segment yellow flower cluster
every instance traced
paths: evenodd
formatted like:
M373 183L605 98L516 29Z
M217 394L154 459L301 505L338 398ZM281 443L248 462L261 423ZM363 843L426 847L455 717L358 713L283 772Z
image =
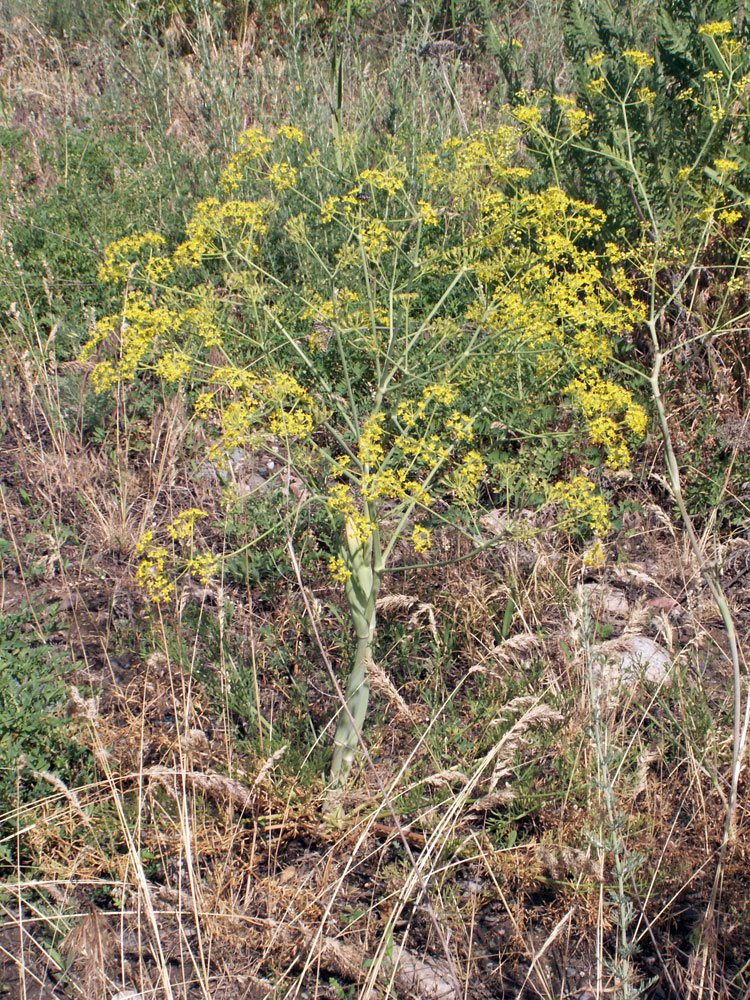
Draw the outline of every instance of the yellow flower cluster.
M384 452L383 441L385 414L381 412L369 417L363 424L358 444L358 458L363 467L377 466L384 458Z
M390 236L390 230L381 219L373 219L366 222L359 230L359 237L367 257L374 262L378 262L388 247Z
M418 437L400 435L395 439L395 443L405 456L411 457L416 461L433 470L443 463L447 462L450 456L450 443L446 444L443 436L438 434L423 435Z
M307 437L312 433L314 426L314 421L311 413L304 411L289 411L280 408L270 416L268 424L271 434L280 438L294 438Z
M731 173L739 170L739 162L725 158L718 158L714 160L713 165L716 171L723 174Z
M606 557L605 549L601 538L597 536L593 540L584 553L582 562L585 567L599 567L604 564Z
M366 169L358 174L357 181L360 187L369 187L386 192L389 197L393 197L399 192L403 190L403 178L394 171L385 171L373 169Z
M427 178L430 184L444 188L448 196L464 204L485 205L486 199L492 200L498 188L507 183L530 175L530 170L512 164L512 158L518 146L518 134L511 126L501 126L495 129L477 132L465 139L451 138L442 145L448 156L448 162L442 166L435 160L427 166ZM519 108L518 112L523 116L524 109L533 112L540 110Z
M647 415L641 406L635 402L630 391L609 381L603 380L597 369L589 368L567 386L573 402L580 408L587 420L587 429L591 442L605 449L607 464L614 469L622 469L628 464L629 456L624 431L628 431L636 437L643 437L647 426Z
M515 119L528 129L532 129L541 123L542 115L541 109L535 105L523 105L515 108L513 112Z
M265 156L272 146L272 140L256 127L242 132L238 139L239 150L229 161L219 178L219 184L226 191L236 190L244 178L247 167L255 161Z
M316 422L311 394L290 374L284 371L261 379L245 368L230 365L217 368L211 377L211 383L222 385L226 391L200 394L195 405L197 415L204 419L216 416L220 425L222 437L221 443L214 446L212 454L220 460L221 454L230 454L239 446L270 436L288 440L308 437L314 429ZM227 392L232 396L226 400Z
M145 551L136 571L136 582L139 587L144 590L149 601L156 604L165 603L170 600L174 591L174 583L167 578L165 571L165 562L168 556L166 551L163 547L155 546Z
M552 186L537 192L523 195L520 201L522 212L520 223L533 231L537 231L541 234L567 235L573 245L579 238L593 235L600 231L606 217L604 212L583 201L569 197L562 189ZM564 227L560 224L564 221Z
M732 30L732 24L728 21L716 21L708 23L698 28L700 34L709 37L722 37L731 34Z
M437 383L424 387L422 394L422 401L425 403L431 401L438 404L449 405L453 403L457 396L457 390L452 386L442 383Z
M197 203L186 228L187 239L175 249L173 257L178 266L189 267L195 267L199 265L204 257L215 249L213 241L216 232L215 219L220 204L217 198L209 198Z
M307 234L306 217L303 212L288 219L284 226L284 230L292 243L298 246L304 245L307 239Z
M300 129L295 126L284 124L279 127L278 133L288 141L303 145L305 140L304 135Z
M351 570L347 567L343 559L340 556L329 558L328 565L329 571L334 581L341 583L345 583L351 578L352 574Z
M98 268L97 275L99 281L117 283L128 279L139 263L131 259L145 248L154 251L164 247L165 239L153 231L124 237L111 243L105 248L102 261ZM164 268L162 277L168 273L170 264L164 258L151 255L146 266ZM152 269L151 280L159 280L153 276L157 271Z
M419 217L424 224L428 226L433 226L437 225L439 221L439 217L438 213L432 205L428 202L420 199L417 203Z
M477 491L484 472L484 463L478 452L473 450L468 452L448 478L448 482L457 500L467 506L476 502Z
M575 102L570 98L558 95L554 95L553 99L555 103L561 110L563 119L567 126L571 137L583 136L587 134L591 122L591 118L589 114L576 106Z
M143 271L146 280L155 284L163 281L174 269L174 264L170 259L165 257L151 256L144 266Z
M652 108L655 102L656 96L655 92L648 87L643 87L636 89L635 94L637 100L641 103L645 104L648 108Z
M434 409L430 404L448 406L456 400L457 394L455 387L442 383L436 383L424 387L420 399L403 401L397 405L397 416L400 422L407 428L412 429ZM454 410L451 415L456 424L460 423L460 415Z
M250 241L249 249L257 250L257 240L267 232L266 219L272 205L266 200L253 201L233 200L222 202L210 196L197 204L186 227L186 240L174 250L173 259L178 266L191 268L199 265L204 257L217 255L219 251L218 240L225 239L231 244L245 246Z
M220 385L231 392L235 392L242 390L247 392L251 391L255 383L253 378L248 370L238 366L227 365L217 367L211 375L210 382L214 384Z
M654 65L654 58L647 53L640 50L624 50L623 55L639 72Z
M340 199L335 196L329 196L323 203L320 209L320 215L322 223L329 223L333 220L337 204L338 204Z
M218 561L210 552L198 553L193 552L194 528L196 521L209 515L196 507L179 513L167 527L167 531L172 539L180 544L187 543L187 557L180 558L175 555L170 555L164 547L155 543L153 529L146 530L141 536L136 547L136 553L140 558L135 577L137 585L144 591L148 600L156 605L170 600L175 590L175 580L186 573L190 573L206 585L217 570Z
M361 546L371 537L375 526L368 517L357 506L348 487L343 483L335 483L330 490L326 498L329 509L333 512L343 515L348 530Z
M411 539L416 553L423 553L429 550L432 543L430 530L420 524L416 524L413 529Z
M180 541L192 540L193 536L195 523L199 520L208 516L206 512L197 508L191 508L180 512L174 520L168 525L167 530L172 539Z
M192 365L190 355L180 350L171 350L162 355L155 364L155 371L157 376L167 383L176 382L184 378L190 373Z
M215 576L218 568L218 560L210 553L206 552L194 556L187 560L186 567L189 572L205 585Z
M293 375L287 372L279 372L263 383L267 397L274 405L283 405L290 400L307 404L311 403L310 395Z
M382 498L404 501L412 501L426 507L432 502L429 494L419 482L408 479L408 473L406 469L382 469L375 473L365 473L362 477L360 487L363 498L368 501L375 501Z
M474 435L473 422L473 418L465 415L454 409L446 421L445 426L446 430L452 439L461 442L473 440Z
M296 169L284 161L272 164L269 170L268 177L270 182L277 193L287 188L293 187L297 179L297 173Z
M607 80L603 77L593 79L587 82L586 87L587 93L593 96L603 94L606 88Z
M739 39L733 38L723 38L718 46L721 54L729 66L738 56L742 56L744 51L743 44Z
M237 447L247 444L252 435L252 429L260 409L250 400L232 400L221 408L220 419L222 438L221 443L214 446L212 453L212 458L220 458L222 454L231 454Z
M609 507L590 481L583 476L577 475L569 481L557 483L550 489L550 502L560 504L566 508L571 516L571 524L574 525L582 521L587 522L595 537L602 538L609 531L611 524Z
M131 290L126 293L123 313L103 317L98 323L92 335L83 347L79 356L83 362L92 358L99 347L107 340L114 352L116 359L102 361L97 364L91 375L91 384L95 391L101 393L118 384L132 381L141 362L156 350L160 340L168 340L180 327L179 315L172 309L164 306L155 306L141 291ZM189 369L177 359L168 357L162 364L162 372L182 377Z
M732 226L742 219L742 213L739 211L731 209L723 209L717 213L717 219L726 225Z

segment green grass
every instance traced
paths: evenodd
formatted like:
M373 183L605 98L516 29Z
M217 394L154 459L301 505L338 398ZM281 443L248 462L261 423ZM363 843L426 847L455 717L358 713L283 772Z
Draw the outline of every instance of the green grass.
M17 831L28 824L34 814L34 803L53 794L54 786L43 775L51 773L71 789L90 781L93 774L93 762L85 743L80 738L80 724L64 716L67 697L66 676L75 670L63 651L56 648L49 639L54 620L53 607L45 609L49 624L42 624L33 609L3 614L0 619L0 800L3 804L3 814L0 818L0 864L6 870L26 869L31 860L25 851L18 853Z
M5 312L13 301L26 316L35 321L36 334L49 348L54 341L57 361L74 359L86 334L86 317L105 313L116 307L116 298L95 278L105 246L116 238L144 225L173 239L183 230L185 200L198 192L204 182L196 177L199 165L182 159L184 175L177 191L171 176L165 176L147 140L124 130L101 136L93 123L84 128L34 144L34 164L29 157L30 132L22 128L7 129L0 137L0 173L13 180L16 197L0 220L5 240L13 256L3 258L4 280L0 306ZM41 191L36 190L31 174L39 170L46 180Z

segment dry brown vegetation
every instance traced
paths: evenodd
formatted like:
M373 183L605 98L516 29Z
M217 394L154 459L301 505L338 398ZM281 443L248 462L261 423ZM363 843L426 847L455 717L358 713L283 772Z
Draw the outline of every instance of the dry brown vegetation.
M741 835L748 817L741 798L737 838L725 860L709 968L702 970L689 955L714 879L723 826L729 677L720 624L690 553L668 514L643 494L642 511L630 516L614 546L619 561L588 575L554 535L503 545L443 573L393 583L381 602L381 621L400 626L393 647L408 641L410 662L388 654L374 684L382 722L368 733L374 772L364 763L346 798L345 820L335 829L323 819L324 781L288 765L290 746L236 739L236 720L205 687L198 664L222 687L229 665L205 660L211 653L195 631L195 617L216 617L232 604L231 654L253 674L259 706L279 725L300 710L274 663L273 644L288 648L290 667L307 689L309 717L324 738L333 707L323 661L325 648L338 647L335 596L317 586L306 602L292 584L277 607L232 584L181 594L180 607L193 606L190 623L148 622L133 577L136 528L196 502L211 504L210 489L179 472L177 461L145 462L126 483L133 500L123 515L110 459L80 441L56 442L33 412L44 412L36 390L4 397L7 425L26 428L21 440L9 429L3 440L3 524L16 556L3 573L3 612L28 601L45 621L46 641L75 655L67 711L94 762L91 782L72 790L51 774L35 775L48 794L6 817L18 825L24 866L20 883L6 876L3 977L12 996L110 996L127 987L142 995L236 997L307 991L330 996L349 986L429 996L594 993L617 988L602 961L618 935L613 906L611 826L603 806L601 760L591 730L594 695L610 761L617 839L635 864L628 878L640 977L655 976L683 995L704 975L719 983L743 965L748 864ZM607 636L653 636L668 651L672 665L665 684L591 690L582 607L583 599ZM726 561L737 622L748 616L747 542L731 543ZM29 511L19 492L33 490L38 516L75 530L77 538L60 543L53 531L29 536ZM311 602L323 650L305 617ZM511 601L505 637L498 637L498 621ZM32 557L44 570L32 581L26 572ZM174 627L188 640L181 650L174 644ZM449 627L451 655L440 654Z

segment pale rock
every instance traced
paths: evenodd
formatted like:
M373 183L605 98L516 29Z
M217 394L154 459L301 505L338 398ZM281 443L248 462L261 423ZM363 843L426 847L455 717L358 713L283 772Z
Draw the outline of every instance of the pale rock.
M623 591L607 583L590 583L583 586L584 599L592 617L602 624L613 625L622 625L628 620L630 609L627 597Z
M600 644L592 648L594 680L608 704L616 704L620 699L620 695L632 690L640 682L668 687L671 683L670 671L671 661L668 652L647 636L633 634L623 636Z

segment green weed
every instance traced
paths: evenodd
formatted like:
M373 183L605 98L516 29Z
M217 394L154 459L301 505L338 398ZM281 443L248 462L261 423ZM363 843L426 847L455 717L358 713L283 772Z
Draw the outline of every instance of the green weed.
M3 815L0 819L0 861L4 865L28 864L28 858L17 856L16 832L33 817L33 803L52 794L52 784L43 777L48 772L71 788L90 780L93 763L85 743L77 739L77 724L67 719L64 713L67 693L64 674L72 669L63 655L46 641L51 627L42 625L33 610L4 613L0 618L0 800L3 804Z

